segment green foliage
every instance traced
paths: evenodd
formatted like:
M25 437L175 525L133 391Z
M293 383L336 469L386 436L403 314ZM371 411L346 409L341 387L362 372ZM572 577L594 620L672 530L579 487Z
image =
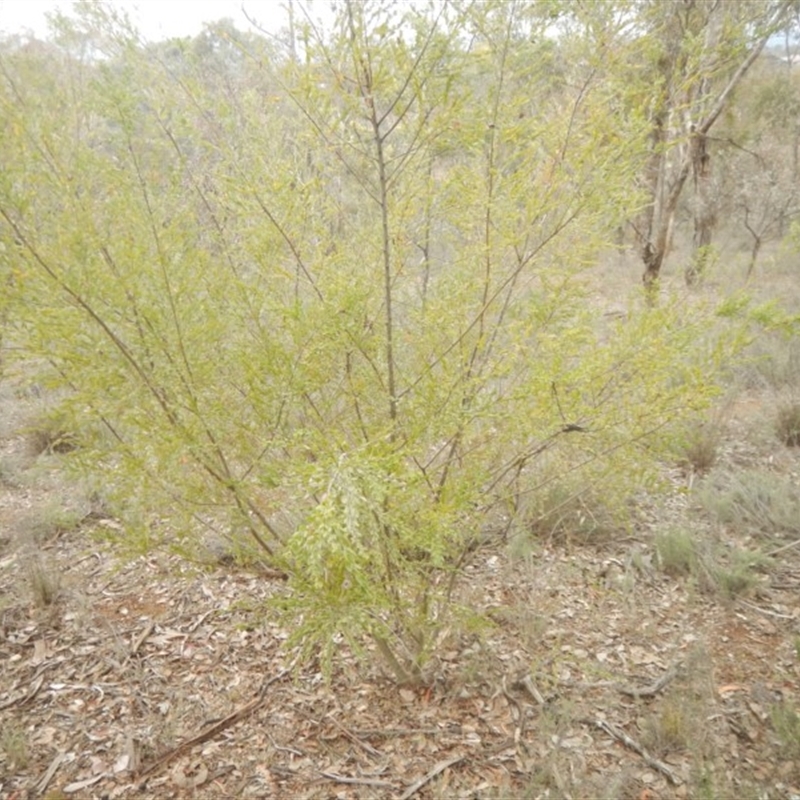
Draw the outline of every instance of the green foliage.
M60 388L62 430L81 430L80 447L65 456L125 518L124 546L194 552L204 530L249 537L266 562L289 576L283 607L305 655L320 652L329 666L344 641L366 658L375 646L400 681L419 681L441 634L459 609L457 586L482 520L492 510L523 517L551 496L580 497L603 527L626 524L630 497L654 481L659 458L669 451L669 424L709 405L717 376L742 343L741 322L709 334L712 310L678 297L650 310L639 296L601 341L585 275L634 200L630 191L646 126L642 115L621 114L591 61L565 58L557 70L531 57L552 21L533 6L493 3L465 6L455 22L391 3L348 4L326 40L307 35L305 65L280 59L259 39L230 38L152 51L99 9L42 51L12 51L2 59L0 145L10 166L0 177L0 234L16 289L9 331L21 352L40 360L44 385ZM587 24L564 48L583 53L595 35ZM458 30L475 31L467 46Z

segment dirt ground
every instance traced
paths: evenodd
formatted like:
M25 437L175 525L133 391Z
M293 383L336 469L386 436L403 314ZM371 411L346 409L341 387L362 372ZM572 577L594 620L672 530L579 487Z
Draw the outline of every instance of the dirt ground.
M712 526L697 515L684 471L670 469L675 491L666 503L642 507L634 534L594 546L539 543L526 558L511 559L502 543L484 550L470 570L463 599L485 612L495 625L481 635L453 635L440 654L437 682L423 691L395 687L378 664L366 674L345 651L329 686L316 670L292 671L292 654L281 647L287 633L253 610L282 585L263 576L221 565L200 571L159 553L120 563L101 535L119 522L100 516L62 474L58 453L32 454L27 429L40 411L36 388L6 376L0 392L0 798L165 798L631 798L800 798L800 723L796 714L800 685L800 549L787 540L762 541L754 534ZM702 586L693 576L667 575L655 558L653 531L666 517L722 544L779 552L758 570L756 588L731 598ZM750 395L725 413L722 460L800 475L799 454L763 434L762 400ZM60 513L71 525L53 524Z

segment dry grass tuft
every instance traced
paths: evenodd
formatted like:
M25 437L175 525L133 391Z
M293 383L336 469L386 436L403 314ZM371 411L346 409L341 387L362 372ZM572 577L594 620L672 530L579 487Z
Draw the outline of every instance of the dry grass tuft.
M770 712L770 721L778 738L782 755L786 758L794 760L800 759L800 715L791 705L784 701L773 706Z
M31 755L26 734L22 726L15 721L7 720L0 735L0 749L4 753L6 762L10 769L23 770L29 765Z
M545 541L549 544L585 545L602 544L619 533L619 527L612 518L608 508L604 506L601 500L592 496L591 492L575 492L569 487L555 484L541 492L525 513L524 533L515 534L514 539L527 539L529 545ZM525 542L515 541L515 552L524 550Z
M775 422L775 427L776 433L780 441L784 444L791 447L796 447L800 446L800 402L792 402L782 406L778 410Z
M698 567L699 555L695 536L690 531L681 528L656 533L655 544L659 567L666 574L674 577L694 575Z
M679 455L681 465L700 475L707 474L717 462L722 434L720 425L708 423L698 423L689 427L685 436L680 444Z
M0 457L0 487L11 488L16 488L19 484L19 478L18 469L11 459L7 457Z
M690 578L701 592L717 594L727 600L753 593L760 582L759 571L770 565L769 559L759 553L741 548L726 548L713 541L701 538L699 533L680 528L657 532L654 541L659 568L668 576Z
M35 509L19 523L19 534L23 542L38 545L51 541L62 535L76 530L80 527L85 515L74 509L65 508L61 502L54 500Z
M39 558L34 558L27 564L26 573L30 595L35 605L40 608L46 608L51 606L58 600L61 590L61 575L53 569L48 567Z
M714 566L711 571L715 585L724 598L731 600L741 597L752 595L760 583L760 579L756 569L764 563L763 557L758 554L743 550L736 550L732 553L728 564Z
M800 488L791 476L764 469L744 469L733 471L715 471L697 486L694 495L700 507L715 521L724 525L733 533L747 536L757 531L767 534L783 533L793 535L800 534Z
M674 752L684 751L690 748L695 731L696 721L692 713L691 704L687 704L682 697L670 696L665 698L656 712L645 718L642 724L642 743L651 754L662 757Z
M60 420L55 416L44 415L28 427L26 431L27 449L31 456L71 453L79 447L75 433L66 428Z
M775 333L762 333L749 348L749 356L739 369L739 378L745 388L756 390L772 389L778 391L800 388L800 342L795 338L789 338L777 332Z

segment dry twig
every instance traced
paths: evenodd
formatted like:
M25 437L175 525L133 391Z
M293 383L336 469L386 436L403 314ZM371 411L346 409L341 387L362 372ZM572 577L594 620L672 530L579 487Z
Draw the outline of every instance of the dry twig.
M255 699L233 713L216 723L200 734L185 741L173 748L139 771L137 778L145 777L159 770L196 746L210 740L226 729L239 722L249 716L259 708L265 700L266 690L269 686L285 677L291 670L285 669L264 683Z
M436 777L446 769L464 760L464 756L460 756L444 761L440 762L436 765L424 776L413 784L400 796L399 800L407 800L411 797L425 785Z
M341 731L343 735L368 754L374 757L379 757L383 755L378 750L367 743L363 742L360 738L348 730L335 719L332 714L328 714L328 719Z
M681 661L671 667L657 680L649 686L640 689L618 685L615 687L622 693L636 698L649 697L653 697L664 689L677 675L681 666Z
M671 784L678 785L682 783L681 779L665 764L647 753L644 747L629 736L625 732L603 720L581 719L583 723L600 729L639 754L648 766L664 775Z
M319 772L324 777L342 784L363 785L393 789L396 787L393 783L379 779L367 778L362 778L343 776L329 772Z

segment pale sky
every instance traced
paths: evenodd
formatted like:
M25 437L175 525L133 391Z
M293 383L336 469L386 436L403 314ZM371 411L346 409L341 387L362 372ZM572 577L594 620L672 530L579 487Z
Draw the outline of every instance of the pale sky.
M212 22L224 17L230 17L239 29L248 30L250 26L242 12L242 8L266 30L276 32L286 23L284 4L279 0L110 0L111 5L126 10L133 23L145 38L155 40L177 36L191 36L199 33L204 22ZM58 9L69 16L72 6L72 0L0 0L0 31L8 34L21 33L26 29L31 30L37 37L44 37L47 31L46 13Z

